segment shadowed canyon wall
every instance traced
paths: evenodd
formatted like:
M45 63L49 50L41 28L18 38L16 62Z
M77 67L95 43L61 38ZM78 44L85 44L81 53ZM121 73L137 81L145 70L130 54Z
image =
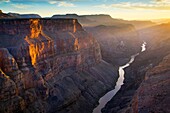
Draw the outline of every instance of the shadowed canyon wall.
M99 45L97 41L83 29L76 19L0 19L0 64L0 112L5 113L23 112L24 113L52 113L56 112L65 113L88 113L92 112L93 108L97 103L97 101L105 92L113 87L118 77L113 66L102 60Z

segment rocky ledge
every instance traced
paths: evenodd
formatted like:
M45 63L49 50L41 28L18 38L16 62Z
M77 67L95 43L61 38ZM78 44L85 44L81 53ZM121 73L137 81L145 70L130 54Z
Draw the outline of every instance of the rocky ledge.
M114 87L116 80L118 77L113 66L102 60L99 45L97 41L83 29L76 19L45 19L0 19L0 82L0 112L3 113L74 113L91 113L99 98L108 90Z

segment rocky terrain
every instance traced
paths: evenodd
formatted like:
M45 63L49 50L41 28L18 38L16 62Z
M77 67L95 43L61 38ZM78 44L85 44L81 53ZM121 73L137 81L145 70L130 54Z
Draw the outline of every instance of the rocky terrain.
M139 112L140 113L158 112L159 113L169 113L170 111L169 106L170 108L170 87L169 89L170 83L170 75L169 77L170 71L170 54L169 54L156 66L150 70L146 73L144 81L141 84L132 100L132 106L130 110L133 113Z
M147 51L140 53L130 67L126 68L126 71L124 84L119 91L105 107L101 112L106 113L169 113L169 101L170 92L169 85L170 61L170 41L169 32L170 24L163 24L156 26L152 26L156 24L149 21L127 21L119 19L114 19L107 15L87 15L79 16L75 14L67 15L55 15L51 18L42 18L38 15L34 14L22 15L14 13L10 13L6 14L0 11L0 75L0 113L92 113L93 109L98 103L99 98L114 87L118 77L117 72L117 67L124 64L129 60L130 56L140 51L140 46L143 40L147 42ZM83 27L78 23L80 22L83 26Z
M126 69L126 72L124 84L121 89L111 101L107 104L103 110L103 113L169 113L169 109L170 105L169 101L170 93L169 85L170 81L169 75L170 69L169 62L170 48L169 39L170 41L169 32L169 24L164 24L152 27L139 31L140 35L144 37L144 39L148 42L147 51L144 52L139 55L131 66Z
M51 113L55 112L66 113L79 113L80 111L86 113L91 113L93 109L96 105L99 98L107 91L114 88L115 83L118 77L116 68L117 66L126 62L131 54L133 54L138 51L140 42L133 26L132 25L122 24L118 26L96 26L92 31L91 28L86 28L92 35L90 35L83 29L76 19L33 19L27 19L29 18L21 19L20 14L9 13L9 15L16 19L1 19L0 22L1 27L0 30L0 36L2 41L0 43L1 73L2 85L0 94L2 98L0 102L0 111L5 113L20 112L47 112ZM105 60L113 63L116 67L114 67L103 60ZM134 39L138 43L132 44L132 43ZM129 51L130 48L134 48L138 47L134 50ZM8 94L8 90L11 90L12 94ZM102 49L102 56L101 54L99 44ZM112 58L109 53L116 56ZM107 42L110 45L104 46ZM115 33L117 32L122 32L122 34ZM108 54L110 57L105 58ZM104 32L103 36L100 32ZM125 52L129 52L126 56ZM96 39L91 36L96 36ZM99 37L96 35L102 35ZM129 35L127 39L125 37ZM119 62L115 62L119 59Z
M116 73L116 68L102 60L99 45L97 41L83 29L76 19L0 19L0 67L0 113L54 113L58 112L63 113L91 113L99 98L107 91L113 88L118 77Z

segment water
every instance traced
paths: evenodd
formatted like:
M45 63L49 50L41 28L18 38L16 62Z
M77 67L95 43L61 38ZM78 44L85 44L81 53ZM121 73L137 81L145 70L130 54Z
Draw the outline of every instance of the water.
M142 47L141 45L142 49L141 52L145 51L146 49L146 44L148 43L144 42L143 41Z
M126 64L122 66L120 66L118 71L119 73L119 77L117 82L116 83L115 89L110 91L104 95L104 96L100 98L99 103L99 104L93 111L93 113L101 113L101 109L105 106L107 102L111 100L113 97L120 89L123 84L125 72L124 69L125 68L129 66L130 66L131 62L132 64L135 59L135 57L139 55L139 53L136 54L131 56L131 57L130 61ZM142 52L146 50L146 42L144 42L141 47L142 47L141 53Z

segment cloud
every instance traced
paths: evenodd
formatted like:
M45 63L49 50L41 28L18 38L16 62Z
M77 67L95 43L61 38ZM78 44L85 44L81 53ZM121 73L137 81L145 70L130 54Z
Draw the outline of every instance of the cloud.
M58 2L75 2L84 1L88 1L86 0L0 0L0 2L11 2L15 3L16 2L20 3L23 2L21 3L26 2L47 2L51 4L54 4Z
M32 6L29 5L21 4L10 4L14 7L20 9L26 9Z
M64 2L59 2L57 6L62 7L74 7L76 6L72 3Z
M56 1L49 1L50 4L56 4L58 2Z
M159 2L166 1L164 0L154 0L152 1Z
M170 0L156 0L162 3L152 3L154 2L146 3L139 3L141 2L137 3L125 2L113 4L108 5L104 4L98 5L93 7L106 8L117 8L132 9L143 9L158 10L170 10Z
M57 4L58 7L75 7L75 4L68 2L65 1L73 1L71 2L76 1L80 1L78 0L49 0L48 3L51 4Z
M10 2L10 0L0 0L0 2Z
M163 4L170 4L170 0L152 0L152 3L156 3Z
M47 0L48 2L54 4L58 2L73 2L84 1L86 0Z
M170 1L170 0L152 0L155 2L165 2Z

